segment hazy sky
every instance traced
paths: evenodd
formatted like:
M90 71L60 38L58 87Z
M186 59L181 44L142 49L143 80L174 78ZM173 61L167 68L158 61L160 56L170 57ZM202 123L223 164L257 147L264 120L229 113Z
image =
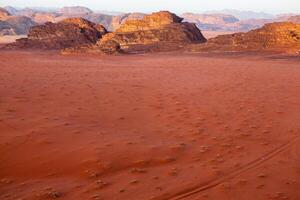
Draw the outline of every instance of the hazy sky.
M59 7L76 5L85 6L95 10L120 11L133 11L148 12L160 10L168 10L179 13L188 11L193 12L198 12L210 10L233 9L245 10L262 11L272 13L283 13L300 12L300 0L230 0L162 0L93 0L24 0L0 0L0 6L4 6L9 5L17 7Z

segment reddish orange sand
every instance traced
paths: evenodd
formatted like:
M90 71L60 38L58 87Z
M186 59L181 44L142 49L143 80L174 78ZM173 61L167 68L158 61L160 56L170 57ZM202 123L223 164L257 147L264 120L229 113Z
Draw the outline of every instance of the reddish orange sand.
M198 200L254 200L279 199L300 200L300 63L298 58L273 58L267 56L188 54L159 54L103 57L99 58L91 56L62 56L55 53L37 52L7 52L1 51L0 59L0 200L31 200L56 199L79 200L175 200L179 199Z

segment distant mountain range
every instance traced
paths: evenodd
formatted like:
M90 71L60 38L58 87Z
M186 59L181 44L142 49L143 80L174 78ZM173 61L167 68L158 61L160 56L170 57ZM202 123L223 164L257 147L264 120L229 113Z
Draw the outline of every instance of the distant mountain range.
M109 30L115 30L126 21L130 19L140 19L146 14L142 13L127 13L103 11L94 11L85 7L77 6L58 8L29 8L19 9L9 6L2 8L2 12L0 9L0 35L11 34L27 34L29 28L34 25L49 22L57 22L67 18L76 17L81 17L96 23L102 24ZM230 10L222 10L220 11L210 11L203 13L184 13L180 15L185 21L194 23L203 31L220 31L239 32L243 32L258 28L267 23L282 21L289 21L297 22L298 17L293 17L293 19L289 20L289 18L297 14L288 14L274 15L262 12L261 12ZM10 24L7 23L7 17L1 17L1 12L3 13L7 12L10 16ZM15 18L19 16L18 20L11 20ZM21 29L17 27L22 27Z
M206 11L205 14L226 14L231 15L239 19L240 20L257 19L270 19L275 18L275 15L274 15L267 13L263 12L245 11L235 10L227 9L226 9L224 10Z

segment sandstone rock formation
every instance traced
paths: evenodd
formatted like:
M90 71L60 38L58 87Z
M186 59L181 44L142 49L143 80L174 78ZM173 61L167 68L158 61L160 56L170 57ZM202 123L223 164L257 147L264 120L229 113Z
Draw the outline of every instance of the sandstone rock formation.
M146 15L143 19L133 20L128 20L122 25L113 33L108 34L103 37L102 41L108 41L113 40L120 44L122 48L129 48L135 45L162 45L166 47L167 44L174 44L178 47L184 44L205 42L206 40L201 33L201 31L197 28L195 24L184 22L182 22L183 19L179 17L174 14L167 11L161 11L150 15ZM171 47L174 48L174 45Z
M207 43L203 45L193 46L191 50L198 51L196 50L205 51L285 51L300 52L300 25L288 22L277 22L264 25L262 28L261 28L244 33L239 33L219 36L215 38L209 39Z
M206 42L206 40L203 36L198 28L194 24L188 23L182 23L183 19L170 12L162 11L150 15L146 15L143 19L138 19L128 20L114 32L106 34L94 45L84 45L63 50L63 54L80 53L114 54L122 52L147 51L175 50L181 48L186 44Z
M178 23L181 23L183 19L174 14L167 11L160 11L162 12L157 12L150 15L147 15L142 18L144 19L136 20L127 20L121 27L116 30L118 32L127 32L140 31L147 30L158 29L166 25Z
M53 23L49 22L43 25L36 26L31 28L28 35L28 38L24 39L17 40L17 42L8 46L8 47L27 48L50 49L62 49L70 47L74 47L86 44L93 44L97 42L103 35L107 33L106 29L103 26L95 24L86 20L82 18L70 18L57 23Z

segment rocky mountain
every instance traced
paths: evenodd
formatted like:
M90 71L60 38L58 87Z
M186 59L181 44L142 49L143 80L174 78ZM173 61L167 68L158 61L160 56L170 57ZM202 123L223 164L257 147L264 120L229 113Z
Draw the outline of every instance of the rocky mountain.
M63 53L80 53L84 52L91 53L107 52L114 53L122 51L122 52L149 51L159 51L174 50L182 48L184 44L201 43L206 41L200 31L195 24L184 22L182 18L174 14L167 11L162 11L146 15L141 19L134 19L128 20L124 23L114 32L106 34L94 45L84 45L80 47L70 48L64 50Z
M99 23L102 24L109 29L113 28L112 27L112 22L113 16L99 13L95 13L91 10L88 8L77 6L74 6L70 7L65 7L57 11L43 11L35 9L29 8L22 9L18 10L13 8L14 7L8 7L14 15L19 16L25 16L30 18L35 22L39 24L43 24L47 22L51 22L55 23L68 18L84 18L95 23Z
M183 22L183 18L179 17L176 15L167 11L161 11L147 15L146 15L141 19L128 20L118 28L115 32L108 34L103 37L102 41L109 41L113 40L119 43L123 49L136 47L140 45L144 47L148 46L150 49L153 48L157 49L162 48L170 49L177 48L183 44L198 43L205 42L206 40L203 36L200 30L193 23Z
M8 45L7 48L26 48L49 49L61 49L78 46L85 44L93 44L97 42L103 35L107 33L106 29L102 25L96 24L82 18L71 18L64 20L57 23L48 22L45 24L32 27L29 32L28 37L24 39L20 39L15 43Z
M4 21L6 21L10 26L11 26L15 33L15 35L24 35L28 34L30 27L37 25L37 23L36 23L29 18L28 17L20 16L13 16Z
M261 28L250 31L246 33L239 33L226 35L222 35L215 38L209 39L207 43L203 45L194 46L193 50L208 51L287 51L300 52L300 24L296 24L289 22L277 22L264 25L262 28Z
M262 12L247 11L243 11L231 9L224 9L226 10L212 11L208 11L204 13L209 14L226 14L231 15L235 17L240 20L255 19L270 19L274 18L274 15L268 13Z
M31 27L35 25L37 24L34 21L27 17L23 16L14 16L9 13L9 12L2 8L0 8L0 36L5 35L26 35Z

